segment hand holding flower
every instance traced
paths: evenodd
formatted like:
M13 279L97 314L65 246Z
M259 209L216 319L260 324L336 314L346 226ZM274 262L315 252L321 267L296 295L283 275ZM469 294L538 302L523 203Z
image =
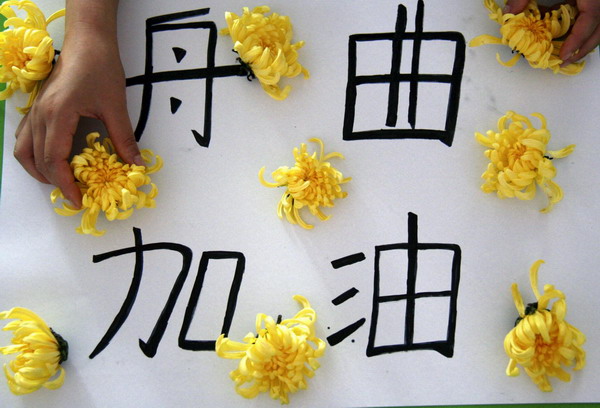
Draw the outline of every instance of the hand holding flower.
M569 35L566 39L559 55L565 66L578 61L585 56L600 44L600 3L596 0L569 0L568 3L577 7L579 13ZM528 0L507 0L504 12L507 13L517 14L523 11L527 7Z
M67 199L77 207L81 205L82 196L75 183L73 174L68 162L74 136L80 117L85 116L99 119L104 122L110 137L120 157L129 163L143 164L133 133L126 106L125 79L119 55L116 34L116 16L117 0L85 2L78 0L67 0L67 8L65 40L60 57L50 76L40 91L36 101L17 129L14 155L29 174L41 182L53 184L61 189Z

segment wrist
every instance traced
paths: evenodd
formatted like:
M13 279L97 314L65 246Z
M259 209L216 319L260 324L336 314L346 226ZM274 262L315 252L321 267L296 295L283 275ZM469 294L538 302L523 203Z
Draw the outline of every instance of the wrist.
M105 41L109 40L116 42L117 36L117 14L118 0L66 0L65 41L71 36L94 39L95 38L101 38Z

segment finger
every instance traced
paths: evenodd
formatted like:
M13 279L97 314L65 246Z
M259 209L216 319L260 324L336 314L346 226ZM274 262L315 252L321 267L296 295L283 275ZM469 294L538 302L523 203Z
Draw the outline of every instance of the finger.
M47 173L44 161L44 156L46 133L45 123L39 120L39 115L34 114L29 122L29 125L32 136L33 144L33 156L36 170L44 176L48 181L52 182Z
M564 61L563 65L576 61L584 56L598 44L598 37L600 30L599 24L598 22L599 16L592 13L588 13L582 12L576 20L571 32L563 44L560 51L559 57ZM575 54L578 49L579 53Z
M572 63L576 62L583 58L597 47L600 43L600 26L599 24L594 32L581 46L578 51L565 60L561 66L565 66Z
M599 24L593 34L584 43L580 48L578 55L581 55L577 58L579 59L588 54L600 45L600 24Z
M29 118L29 113L27 113L22 119L19 124L15 132L15 138L19 139L18 138L26 123L28 122Z
M82 196L80 190L75 183L75 179L71 168L68 161L71 151L73 139L77 124L78 119L76 116L60 122L54 121L49 126L44 148L44 160L47 176L51 183L60 188L65 198L71 202L75 207L80 208Z
M14 156L24 169L34 178L43 183L50 184L49 180L37 170L34 157L33 138L30 126L27 121L23 120L19 126L18 130L15 134L17 139L14 148Z
M503 13L509 13L516 14L520 13L525 9L527 5L529 0L507 0L507 2L503 10Z
M115 109L108 113L103 115L102 119L107 129L109 137L113 143L118 154L125 162L140 165L146 165L142 158L133 131L126 106L123 106L119 109Z

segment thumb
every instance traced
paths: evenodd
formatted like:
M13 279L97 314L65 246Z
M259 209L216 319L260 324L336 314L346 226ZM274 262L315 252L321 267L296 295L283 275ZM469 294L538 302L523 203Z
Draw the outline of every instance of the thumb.
M119 156L127 163L145 166L146 164L143 160L135 138L129 117L126 107L114 110L103 117L103 122L107 129L109 138L110 138Z
M521 13L526 7L529 1L530 0L507 0L506 4L503 10L503 13L507 13L516 14Z

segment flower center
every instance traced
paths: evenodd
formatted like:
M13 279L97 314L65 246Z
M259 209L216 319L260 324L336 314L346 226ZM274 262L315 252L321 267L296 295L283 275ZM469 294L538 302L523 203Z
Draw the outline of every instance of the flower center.
M542 337L537 337L535 343L536 357L540 363L546 366L551 366L557 353L560 346L556 341L556 335L550 334L551 338L550 343L546 343Z
M272 359L265 364L264 368L267 373L269 373L269 377L272 379L281 376L285 376L288 371L289 373L289 365L294 359L294 355L290 355L283 350L281 350L280 353L276 354Z
M118 180L119 175L125 175L125 172L122 171L122 168L106 167L95 168L95 172L90 176L92 177L88 182L90 186L97 185L102 185L108 187L114 185L114 182Z
M520 142L516 142L513 146L510 147L508 156L511 163L513 163L518 160L524 155L528 148L521 143Z
M316 168L316 164L311 161L308 161L301 164L298 173L293 175L290 179L289 185L291 194L295 198L303 201L309 205L318 205L332 201L332 188L328 178L324 171ZM308 186L300 190L296 191L295 187L299 187L308 182Z
M86 185L88 188L86 195L102 206L105 211L108 204L120 200L122 189L128 189L128 177L129 165L125 165L117 160L116 154L108 155L108 153L95 151L92 153L93 159L88 161L89 165L82 168L76 175L77 179Z
M114 184L114 182L118 181L120 175L126 175L121 166L120 168L108 167L97 167L93 169L94 171L90 176L88 183L91 186L110 186Z
M277 48L277 42L275 37L277 34L277 30L273 27L268 25L256 33L258 34L258 42L261 47L271 49L272 51Z
M528 58L535 54L537 59L546 54L551 46L552 42L552 35L545 22L532 16L514 17L501 27L501 33L512 49L522 54Z
M267 361L265 361L263 368L271 380L276 378L283 377L293 378L293 376L290 377L290 373L297 371L294 362L297 358L298 352L297 348L289 345L287 346L281 343L268 340L269 333L265 333L265 338L275 350L275 354Z
M318 171L314 169L315 168L311 166L309 167L304 167L303 166L301 175L299 177L298 182L301 184L307 181L310 183L308 189L314 189L316 184L319 180Z
M260 46L263 48L269 48L271 51L272 53L275 49L276 50L275 44L268 38L260 37L259 42Z
M549 33L544 22L533 17L529 17L520 20L515 24L517 29L527 31L533 38L536 42L540 42L548 40L548 35Z

